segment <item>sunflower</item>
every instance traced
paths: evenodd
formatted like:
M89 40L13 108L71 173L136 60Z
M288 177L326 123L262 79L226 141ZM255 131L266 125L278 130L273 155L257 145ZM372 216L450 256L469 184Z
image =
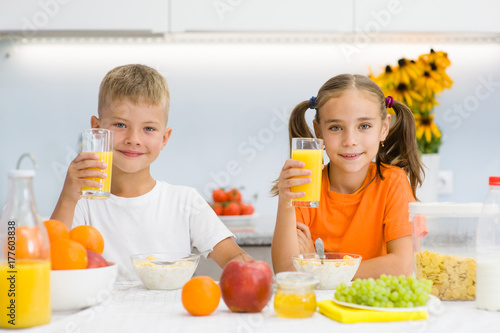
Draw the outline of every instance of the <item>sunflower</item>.
M383 73L376 77L374 77L371 71L370 69L369 79L370 78L380 86L383 87L392 87L394 86L396 81L397 81L397 75L395 71L391 66L387 65Z
M398 60L398 65L393 67L387 64L384 72L375 77L370 70L370 78L379 85L385 95L392 95L394 99L405 103L413 112L417 130L417 138L420 153L437 153L441 144L441 133L438 127L434 122L433 108L438 104L436 98L438 94L452 86L453 82L450 77L446 74L446 69L451 63L446 52L440 51L435 52L432 48L429 53L420 55L416 61L403 58ZM392 113L392 109L387 111Z
M423 98L423 100L418 103L418 112L421 113L428 113L432 110L434 106L439 105L434 96L431 96Z
M430 63L430 73L434 73L432 74L440 78L441 83L444 88L448 89L452 86L453 82L449 76L446 73L444 68L438 66L434 63Z
M432 48L429 54L426 54L420 55L418 59L427 63L434 63L435 65L444 69L448 67L451 63L446 53L442 51L435 52Z
M416 91L410 88L408 84L401 83L396 86L397 87L386 89L387 95L391 95L395 100L402 101L410 107L410 108L414 106L414 101L421 102L424 98Z
M411 61L404 58L398 60L398 66L396 71L395 69L395 83L402 84L410 85L411 81L417 79L422 73L421 69L413 60Z
M414 114L416 125L416 134L417 140L421 140L424 135L426 142L430 143L433 136L437 138L441 138L441 133L438 127L433 120L434 114L425 115L419 114Z
M414 89L420 92L424 98L425 97L433 96L434 94L442 92L446 88L443 86L442 77L437 72L429 70L425 70L422 75L415 80L414 85Z

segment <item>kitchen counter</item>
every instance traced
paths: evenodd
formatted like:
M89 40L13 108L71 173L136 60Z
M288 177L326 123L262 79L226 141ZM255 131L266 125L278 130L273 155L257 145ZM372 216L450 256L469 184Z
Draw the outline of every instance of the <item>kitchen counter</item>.
M235 232L236 239L236 243L241 246L271 246L273 235L273 231L261 231L257 230L252 232Z
M241 246L271 246L273 235L276 216L259 216L248 220L231 222L224 219L222 219L226 226L233 232L236 237L236 243Z
M99 305L79 311L71 312L54 312L50 324L34 328L17 330L16 332L44 333L53 332L90 332L94 333L105 332L246 332L298 332L302 333L311 331L388 333L393 332L434 332L438 333L449 332L494 332L500 327L500 313L476 310L474 302L441 302L429 310L429 319L421 321L343 324L330 319L316 312L313 317L305 319L287 319L279 318L274 314L272 299L261 313L233 313L227 308L222 299L217 310L209 316L198 317L190 316L181 304L181 290L169 291L158 291L148 290L139 282L115 283L114 291L101 294L103 302ZM318 300L331 299L333 295L333 290L316 291Z

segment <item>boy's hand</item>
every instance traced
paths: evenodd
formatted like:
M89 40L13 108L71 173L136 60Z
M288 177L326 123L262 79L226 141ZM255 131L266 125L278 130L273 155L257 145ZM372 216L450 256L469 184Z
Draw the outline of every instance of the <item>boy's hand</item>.
M279 196L279 200L282 202L288 202L292 199L304 197L306 195L305 192L291 192L290 188L293 186L302 185L309 183L312 181L310 177L304 178L296 178L294 177L309 176L312 174L311 170L303 169L305 163L297 160L289 159L285 163L280 174L278 182Z
M81 198L81 187L95 187L99 188L103 185L96 181L90 179L86 179L86 177L106 178L106 174L97 169L106 169L106 163L99 161L99 156L91 152L82 152L72 161L68 169L60 199L76 202ZM97 170L91 170L88 168L93 168Z

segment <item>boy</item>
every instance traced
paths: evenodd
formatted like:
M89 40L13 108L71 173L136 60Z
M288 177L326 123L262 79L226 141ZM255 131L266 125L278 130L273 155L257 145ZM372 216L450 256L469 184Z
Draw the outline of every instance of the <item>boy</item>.
M70 164L61 194L51 218L64 222L68 228L86 224L96 227L103 235L105 242L103 255L106 259L118 263L120 280L137 280L130 259L131 254L158 252L190 253L193 245L200 251L214 250L208 256L222 267L232 259L252 260L234 241L234 236L221 222L210 207L194 189L182 186L175 186L153 179L150 173L150 167L168 141L173 129L167 127L170 98L166 80L155 69L142 65L124 65L111 70L104 78L99 89L98 118L92 115L91 128L104 128L114 131L114 144L111 195L107 200L95 200L81 199L81 188L85 186L101 187L101 183L85 178L90 177L106 178L102 171L89 169L105 169L106 165L98 160L98 156L92 153L80 153Z

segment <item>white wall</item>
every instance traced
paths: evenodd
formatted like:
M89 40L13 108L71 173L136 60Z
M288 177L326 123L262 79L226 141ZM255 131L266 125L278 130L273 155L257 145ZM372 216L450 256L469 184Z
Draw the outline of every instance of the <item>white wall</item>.
M233 160L240 168L229 180L230 186L245 186L244 197L250 199L253 194L258 193L257 210L261 215L271 216L275 213L276 199L268 196L271 183L277 176L288 153L286 123L288 114L297 103L310 98L328 78L344 72L366 74L370 65L377 74L386 63L394 64L402 56L411 58L428 51L431 46L448 52L452 63L448 73L455 83L451 90L444 92L438 99L437 120L445 136L441 151L441 169L452 170L454 174L454 191L452 195L441 196L439 200L457 202L482 201L487 191L487 176L500 173L499 141L500 105L500 44L371 44L347 59L339 44L232 44L101 43L77 42L12 44L7 41L0 43L0 205L6 201L7 189L6 171L13 168L19 156L25 152L31 152L37 157L40 167L35 180L35 194L40 212L46 216L50 215L62 187L66 168L76 153L79 136L82 130L90 126L90 117L96 113L98 86L106 72L116 66L129 63L143 63L158 69L169 81L172 98L170 122L173 132L171 139L152 169L154 178L195 187L204 195L217 178L223 180ZM483 83L486 79L495 82L486 87ZM453 105L462 105L462 111L455 110ZM22 166L30 167L27 160Z

